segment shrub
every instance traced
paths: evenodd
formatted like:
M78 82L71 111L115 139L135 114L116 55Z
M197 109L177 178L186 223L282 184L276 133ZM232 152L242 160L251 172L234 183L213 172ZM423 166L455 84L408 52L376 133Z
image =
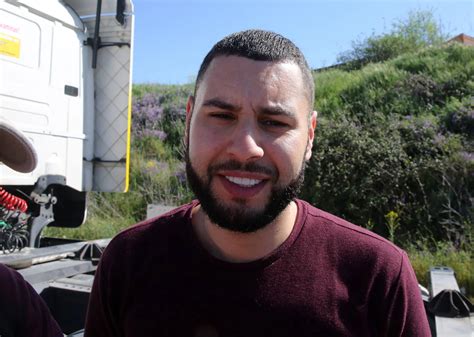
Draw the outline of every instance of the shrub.
M386 236L390 234L387 230L385 217L391 210L396 212L401 226L397 231L397 241L400 243L422 237L432 237L438 240L451 240L456 246L465 241L468 224L472 224L472 198L470 192L473 188L474 180L468 173L473 167L472 162L463 159L461 138L455 135L439 133L438 125L429 118L413 118L401 120L379 117L376 124L361 124L358 119L320 120L313 150L313 156L308 165L302 197L321 208L360 225L373 227L374 231Z
M352 49L339 55L338 61L345 64L344 68L348 70L359 69L369 63L376 63L392 59L402 54L418 50L433 45L438 45L445 41L447 37L442 31L440 25L434 20L433 13L429 11L420 11L416 12L411 12L406 20L400 20L393 24L391 33L380 35L373 35L361 41L355 41L352 45Z
M387 127L380 127L376 129L366 129L355 120L341 120L336 122L329 120L321 120L318 126L317 134L313 150L313 155L308 165L306 175L306 182L302 191L302 197L315 205L358 224L363 225L369 222L375 224L374 230L380 233L385 233L384 224L384 216L390 211L401 207L400 201L397 197L405 187L403 179L408 162L408 158L402 147L402 143L399 135L394 128L390 128L391 121L384 122Z

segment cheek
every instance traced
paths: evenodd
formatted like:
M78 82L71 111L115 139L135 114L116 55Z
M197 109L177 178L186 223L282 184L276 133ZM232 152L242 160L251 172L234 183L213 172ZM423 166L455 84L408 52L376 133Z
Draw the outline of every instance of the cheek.
M189 157L192 164L195 170L199 170L199 174L202 175L207 169L207 167L214 156L214 154L217 150L218 144L215 134L209 130L205 130L205 128L190 127L188 150L189 148Z
M293 179L300 171L305 156L307 140L299 134L293 133L283 138L275 140L272 144L272 148L268 149L270 155L278 167L282 179Z

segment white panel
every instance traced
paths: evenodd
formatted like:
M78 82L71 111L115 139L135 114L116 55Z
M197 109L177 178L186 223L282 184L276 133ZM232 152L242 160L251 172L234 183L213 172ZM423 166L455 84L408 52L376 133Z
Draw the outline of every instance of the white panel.
M38 176L45 174L64 174L68 185L78 190L122 191L126 188L128 160L127 156L129 117L128 103L131 84L131 70L133 23L133 8L131 2L127 1L125 24L121 25L115 19L116 0L104 0L100 31L102 43L128 43L130 46L104 46L98 50L98 65L96 71L91 68L91 47L82 45L88 36L93 37L95 22L95 1L71 0L66 2L83 15L84 23L75 15L74 11L59 0L22 0L5 2L0 0L0 41L5 42L0 50L0 117L15 124L34 144L38 154L38 167L29 175L18 175L0 164L0 184L32 184ZM66 85L78 88L78 96L65 95L64 89Z
M21 98L4 95L0 93L0 97L1 107L0 106L1 115L4 119L14 124L19 125L26 129L35 129L46 130L49 124L50 107L46 102L27 100Z
M80 64L80 52L85 36L58 23L56 23L54 31L53 50L51 68L51 85L63 91L64 91L64 85L67 84L73 86L78 87L80 83L79 79L82 68Z
M83 70L81 54L85 37L83 32L63 22L75 23L78 19L71 16L71 11L66 9L61 3L55 0L45 0L43 9L48 9L47 13L38 12L24 7L19 2L7 3L0 1L0 33L7 34L15 33L20 42L20 56L16 62L9 61L15 56L0 55L0 118L12 123L30 139L36 150L38 157L38 165L31 174L20 174L0 165L0 185L32 185L41 174L57 174L66 176L67 184L76 190L83 190L82 156L84 139L83 123L84 113L81 78ZM65 95L64 88L66 84L78 88L78 97ZM34 2L22 1L27 5L34 5Z
M110 46L99 49L98 54L97 68L95 72L95 91L96 89L94 148L95 158L100 160L94 163L94 190L113 192L125 191L126 185L127 140L129 123L128 109L131 80L131 48L127 46ZM102 42L130 42L133 31L132 17L127 17L128 23L125 27L118 24L114 17L101 17L101 34ZM88 22L88 27L92 24Z
M63 1L59 0L13 0L13 4L14 3L19 6L28 8L30 11L51 21L59 21L66 25L72 28L78 28L82 30L83 25L78 16L71 9L64 5ZM85 2L89 2L91 1L79 0Z
M72 0L64 0L64 2L70 5L77 12L79 16L83 17L84 16L94 16L96 12L97 6L97 1ZM101 11L103 14L110 13L115 13L116 11L117 0L102 0L102 6ZM128 12L132 11L131 1L127 0L125 5L126 9L125 11Z
M4 10L0 10L0 59L6 61L16 63L23 66L31 68L35 68L39 67L40 43L41 36L39 27L36 23Z
M116 163L96 163L94 169L94 187L100 187L100 190L106 192L122 192L125 185L125 173L126 168L124 164L120 165Z

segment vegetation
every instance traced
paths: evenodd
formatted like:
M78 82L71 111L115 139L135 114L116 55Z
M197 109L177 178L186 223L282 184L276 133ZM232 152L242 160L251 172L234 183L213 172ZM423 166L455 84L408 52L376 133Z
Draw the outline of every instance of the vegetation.
M354 41L352 45L352 49L343 53L338 57L338 61L344 64L344 68L347 70L359 69L366 64L385 61L391 59L408 52L415 52L426 47L440 45L447 39L447 35L442 32L441 25L434 20L433 13L429 11L418 11L416 12L411 12L406 20L400 20L392 24L392 32L381 35L373 35L360 41Z
M319 113L317 132L312 158L308 164L302 198L321 208L383 235L407 250L420 282L426 286L428 267L435 265L450 265L456 272L459 283L472 297L474 293L474 277L472 273L473 216L474 164L474 48L455 44L440 44L444 37L430 13L412 13L408 20L396 23L392 32L381 36L374 36L354 44L354 49L340 57L348 63L342 67L314 73L316 88L315 107ZM89 221L75 231L52 228L47 228L47 234L83 238L111 237L119 230L145 217L146 205L150 203L179 204L190 200L192 195L187 185L184 170L182 141L185 125L185 104L193 85L175 86L153 85L134 85L131 174L130 192L126 194L90 194Z
M472 174L474 167L473 157L474 111L474 48L453 44L406 54L380 64L371 64L356 71L332 70L314 74L317 90L315 104L320 116L313 156L308 168L308 179L302 195L316 205L358 224L375 224L372 229L383 235L387 235L385 215L394 210L399 216L398 243L409 242L418 236L431 237L436 241L449 240L458 247L465 243L472 227L472 195L474 180Z

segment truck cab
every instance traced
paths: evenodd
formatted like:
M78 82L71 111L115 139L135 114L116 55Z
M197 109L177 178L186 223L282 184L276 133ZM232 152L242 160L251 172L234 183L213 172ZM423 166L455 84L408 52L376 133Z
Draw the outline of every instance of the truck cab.
M100 0L96 1L64 0L4 0L0 4L0 119L12 124L32 142L38 155L38 164L35 170L29 174L19 173L0 163L0 185L11 194L26 198L30 207L29 238L28 247L39 247L41 230L46 226L77 227L84 222L86 215L86 193L90 191L123 192L128 189L128 178L131 113L131 89L133 37L133 4L128 0Z
M131 87L133 52L134 12L132 0L0 0L0 121L10 124L31 142L37 154L37 166L31 173L19 173L0 163L0 262L18 270L22 275L45 300L64 333L79 337L84 323L86 309L94 272L102 251L108 243L108 239L85 242L48 242L40 236L45 226L78 227L85 221L87 212L87 193L91 191L112 192L126 192L128 188L130 155ZM27 209L15 207L20 200L27 204Z

